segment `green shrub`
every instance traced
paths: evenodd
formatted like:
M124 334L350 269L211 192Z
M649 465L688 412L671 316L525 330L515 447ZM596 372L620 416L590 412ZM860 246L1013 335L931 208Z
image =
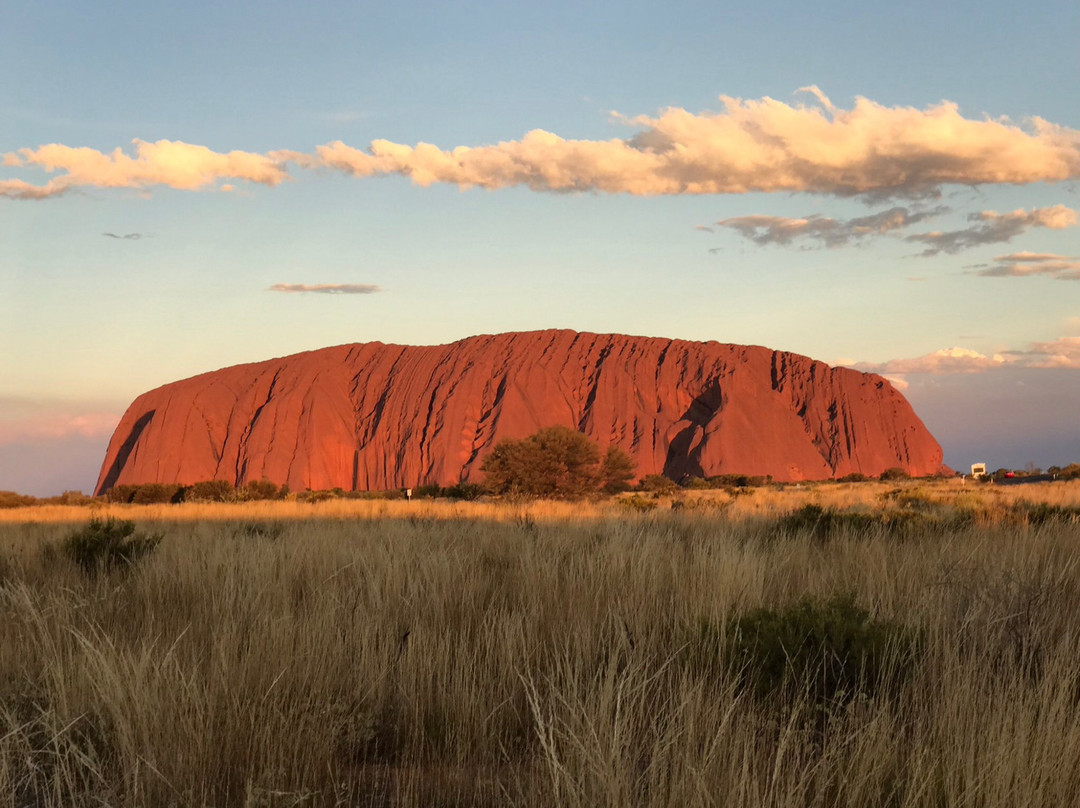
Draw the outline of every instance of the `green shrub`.
M887 502L891 502L902 508L912 510L935 510L941 508L929 489L922 486L912 488L897 488L885 493L882 498Z
M642 478L639 484L639 489L642 491L656 493L671 493L677 490L678 486L670 479L660 474L649 474Z
M271 541L279 539L285 531L285 526L281 522L273 521L249 521L237 524L234 535L238 537Z
M197 482L186 488L184 492L185 501L224 502L233 500L236 495L235 487L229 482L224 480L210 480Z
M37 503L43 505L59 505L84 507L93 504L95 501L94 497L84 494L78 490L68 490L59 495L38 499Z
M626 452L614 445L609 445L601 465L601 490L608 495L624 492L631 488L631 483L634 478L636 465L633 460Z
M603 490L610 493L621 489L633 477L633 462L625 453L613 446L602 459L599 447L577 430L562 425L543 429L521 440L505 440L497 444L481 465L487 488L495 494L572 499L593 495Z
M1019 502L1013 506L1013 513L1016 521L1034 526L1055 522L1075 523L1080 521L1080 507L1074 506L1066 506L1043 503Z
M37 501L35 497L26 495L22 495L12 491L0 491L0 509L22 507L35 504Z
M629 510L640 513L648 512L657 508L658 504L656 500L646 498L637 493L633 495L619 500L619 504Z
M151 504L174 503L182 501L184 494L184 490L182 486L175 484L151 483L142 484L123 484L114 486L105 492L104 496L107 502L122 504Z
M131 503L134 496L140 486L128 484L116 485L106 491L104 495L107 502L111 503L126 504Z
M462 482L442 490L443 495L452 499L470 501L474 501L483 496L486 490L482 485L474 483Z
M872 479L861 473L853 472L837 479L837 482L864 482Z
M892 689L906 673L915 657L917 635L895 622L871 619L868 612L856 605L854 594L840 594L825 600L804 599L780 609L757 609L730 619L723 634L707 622L701 624L697 646L707 653L717 653L729 672L738 677L740 685L761 699L781 693L806 693L818 704L843 703L858 695L871 697Z
M832 508L825 508L816 504L808 504L778 519L778 526L781 531L788 533L808 533L815 539L824 540L843 528L858 530L863 530L873 525L874 517L869 514L844 514Z
M885 470L879 475L879 479L883 481L890 481L910 479L910 475L902 468L898 467L892 467Z
M64 492L54 499L58 500L58 504L72 506L87 506L95 502L94 497L84 494L79 490L69 490Z
M772 479L771 475L751 475L734 473L730 474L715 475L705 478L710 488L736 488L759 487L768 484Z
M391 498L387 496L387 492L381 491L364 491L354 491L346 492L345 498L355 500L381 500ZM296 498L302 500L303 494L298 494Z
M288 489L284 485L280 490L276 484L269 480L250 480L245 486L237 491L238 498L244 501L271 500L283 499L288 493Z
M317 490L315 491L308 491L297 495L297 501L314 504L340 498L333 490Z
M162 504L178 502L181 498L181 486L174 484L150 483L137 486L130 500L131 504Z
M1047 472L1053 474L1060 479L1075 479L1080 478L1080 463L1072 463L1064 467L1050 467Z
M902 537L930 527L938 527L951 523L943 517L923 510L903 509L864 511L845 511L809 504L780 518L777 524L779 530L790 534L807 533L817 541L825 541L841 533L858 534L874 530Z
M129 567L153 551L161 539L161 534L136 534L134 522L110 517L104 520L92 518L87 526L69 535L61 546L62 552L88 576L120 567Z

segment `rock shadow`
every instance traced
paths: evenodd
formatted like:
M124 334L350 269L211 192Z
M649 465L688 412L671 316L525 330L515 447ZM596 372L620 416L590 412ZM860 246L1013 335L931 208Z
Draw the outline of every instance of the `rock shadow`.
M687 476L700 477L705 476L700 457L702 446L700 441L696 441L721 407L723 401L721 389L718 380L713 380L693 401L677 423L686 423L670 443L663 471L664 476L677 482Z
M142 433L155 415L156 410L150 410L144 414L136 421L117 454L105 477L95 493L96 496L100 496L114 486L134 447Z

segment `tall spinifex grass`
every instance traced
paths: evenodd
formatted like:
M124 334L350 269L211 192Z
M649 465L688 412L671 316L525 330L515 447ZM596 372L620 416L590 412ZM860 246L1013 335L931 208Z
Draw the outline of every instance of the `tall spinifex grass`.
M164 540L139 563L89 576L44 548L57 546L72 529L62 524L0 526L0 805L216 805L831 806L1074 805L1080 792L1080 635L1073 616L1080 612L1079 526L1059 513L1036 523L932 519L918 530L891 531L874 520L838 520L826 533L764 515L733 520L712 510L604 511L589 519L441 517L434 511L407 511L399 517L263 522L245 512L242 521L156 523ZM883 689L861 686L865 664L845 668L847 695L822 701L811 677L760 693L748 687L727 633L762 608L782 614L800 602L825 605L844 592L854 593L847 624L903 626L903 654L881 657ZM719 632L701 648L703 624ZM715 664L701 664L702 652L719 654Z

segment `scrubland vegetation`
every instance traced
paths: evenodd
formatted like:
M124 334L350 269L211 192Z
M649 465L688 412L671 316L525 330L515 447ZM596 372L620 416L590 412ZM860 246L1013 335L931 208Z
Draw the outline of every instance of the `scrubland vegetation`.
M595 501L285 500L231 503L47 505L0 510L0 806L503 806L1073 806L1080 792L1080 481L1005 487L904 481L696 491L643 491Z

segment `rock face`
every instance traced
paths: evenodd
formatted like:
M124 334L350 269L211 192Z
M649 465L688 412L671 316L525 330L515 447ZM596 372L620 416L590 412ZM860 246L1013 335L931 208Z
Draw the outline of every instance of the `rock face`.
M443 346L403 346L374 343L339 346L212 372L160 387L136 398L114 433L96 486L99 494L118 484L160 482L185 484L219 478L237 485L262 478L297 489L379 490L430 483L447 484L482 479L481 462L497 441L525 436L545 426L562 425L576 427L604 447L614 443L636 459L638 475L662 473L673 479L729 473L772 475L778 482L832 478L855 472L874 475L897 465L913 475L935 474L942 466L942 450L904 398L883 378L760 347L583 333L561 330L474 337Z

